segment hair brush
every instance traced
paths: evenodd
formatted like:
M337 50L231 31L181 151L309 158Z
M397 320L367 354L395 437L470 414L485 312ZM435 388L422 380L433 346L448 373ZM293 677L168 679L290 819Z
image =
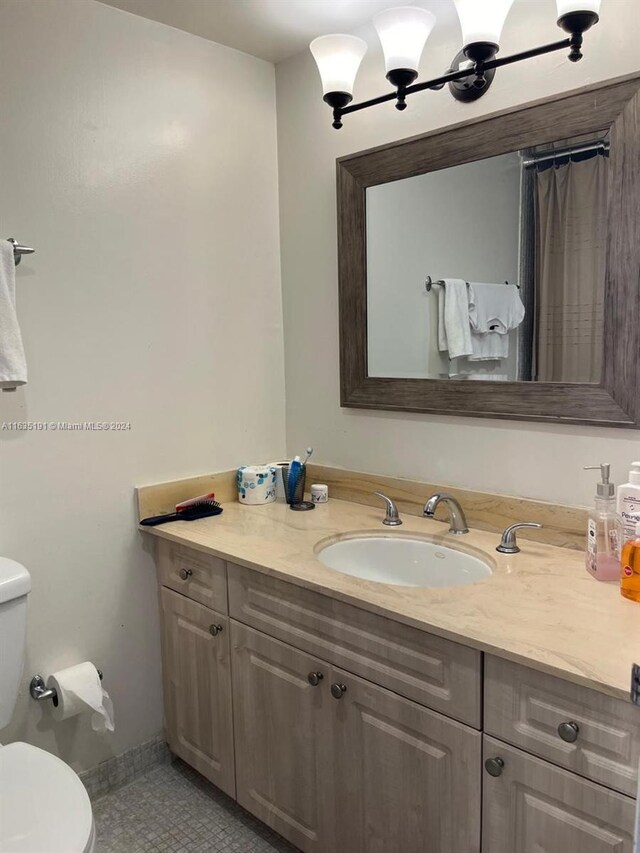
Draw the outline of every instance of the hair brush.
M155 516L140 520L140 525L150 526L154 526L165 523L181 520L185 520L190 521L217 515L223 512L222 506L211 495L206 495L199 499L197 498L179 505L179 509L172 513Z

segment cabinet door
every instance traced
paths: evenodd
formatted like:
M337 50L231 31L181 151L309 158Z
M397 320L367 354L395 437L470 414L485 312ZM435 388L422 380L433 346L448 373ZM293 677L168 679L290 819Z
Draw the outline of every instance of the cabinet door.
M632 799L590 782L492 738L484 737L484 762L499 759L504 766L488 765L497 775L491 775L485 767L483 790L483 853L632 853L635 803Z
M331 849L336 853L478 853L480 846L481 735L476 731L424 708L389 691L334 668L331 675L335 806L334 834ZM340 698L336 698L342 688L347 688Z
M231 631L237 788L237 802L304 851L327 851L323 829L326 820L326 800L330 783L329 762L329 667L317 659L232 620ZM320 673L322 677L315 687L309 681L309 673Z
M171 750L230 796L235 796L235 782L228 618L167 588L161 587L164 688L167 738Z

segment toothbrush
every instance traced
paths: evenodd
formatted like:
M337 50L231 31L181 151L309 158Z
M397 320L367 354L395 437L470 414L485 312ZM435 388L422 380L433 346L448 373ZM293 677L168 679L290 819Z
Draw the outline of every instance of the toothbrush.
M302 464L306 465L309 459L313 453L313 448L311 447L307 447L306 450L306 455L304 460Z

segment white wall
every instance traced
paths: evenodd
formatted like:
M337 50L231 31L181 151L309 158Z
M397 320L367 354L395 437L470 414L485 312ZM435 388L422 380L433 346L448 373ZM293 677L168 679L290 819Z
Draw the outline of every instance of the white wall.
M284 446L284 391L278 235L274 68L266 62L88 0L0 0L0 237L15 236L38 249L18 270L18 304L31 378L25 390L0 395L0 421L130 421L130 432L0 432L0 553L23 562L33 575L24 687L12 725L0 733L0 740L25 739L54 751L80 770L156 735L162 727L159 632L153 563L134 522L133 485L208 472L283 454ZM93 734L84 720L51 726L47 713L26 695L27 678L89 658L102 668L116 707L116 734L106 739Z
M308 51L277 66L278 140L280 171L280 206L287 398L287 436L289 452L313 443L318 461L367 471L428 479L460 486L576 504L589 503L594 489L592 472L582 472L582 465L610 460L618 483L625 477L629 461L640 456L640 435L633 431L343 409L339 405L335 158L340 156L541 97L640 69L637 48L640 32L637 0L604 0L600 24L586 36L584 60L573 65L559 52L498 71L489 94L473 104L459 104L444 91L411 96L406 112L399 114L391 103L345 117L343 130L333 131L329 108L322 102L319 77ZM513 52L559 38L554 0L517 0L508 18L503 37L504 51ZM423 77L439 75L460 47L459 27L442 23L453 18L450 2L442 0L442 15L425 53ZM385 90L383 63L371 28L364 34L371 46L356 84L355 100L376 96Z
M367 188L367 292L368 370L370 376L424 378L448 377L450 368L448 353L438 349L437 288L426 292L425 279L461 278L469 281L518 283L521 158L514 152ZM514 329L510 334L509 358L489 364L493 372L515 378L517 369L517 333ZM466 372L487 372L487 364L469 364L463 359Z

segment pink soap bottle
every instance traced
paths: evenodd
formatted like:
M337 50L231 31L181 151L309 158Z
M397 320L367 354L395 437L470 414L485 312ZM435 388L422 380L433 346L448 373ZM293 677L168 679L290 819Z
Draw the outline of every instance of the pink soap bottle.
M620 559L622 540L622 525L616 510L615 487L610 481L610 464L603 463L597 466L586 466L584 470L600 470L602 480L598 483L594 509L590 512L588 522L585 563L587 571L599 581L620 581Z

